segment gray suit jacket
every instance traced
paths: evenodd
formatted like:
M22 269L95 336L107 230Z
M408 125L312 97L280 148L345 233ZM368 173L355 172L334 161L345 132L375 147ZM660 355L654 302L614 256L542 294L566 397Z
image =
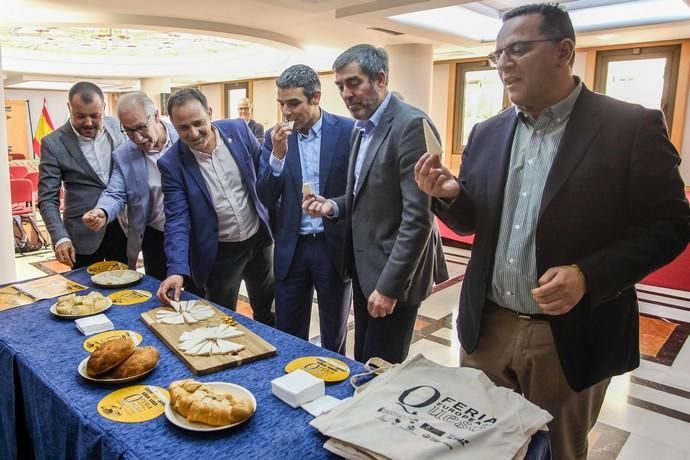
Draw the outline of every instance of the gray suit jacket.
M80 149L78 141L69 121L42 140L39 170L38 206L53 243L63 238L70 238L77 254L91 254L97 250L101 243L105 233L105 227L96 233L90 230L82 223L81 218L85 212L95 207L101 193L107 186L93 169ZM117 119L106 117L104 121L104 127L111 141L113 150L127 139L120 131ZM64 182L65 206L62 219L60 213L60 187Z
M430 294L433 284L446 280L448 275L437 225L431 212L429 196L419 190L414 179L414 165L426 150L422 121L426 118L433 127L432 122L424 112L392 97L375 131L362 167L357 188L354 188L354 170L357 154L354 150L358 130L353 133L346 194L334 200L339 207L339 219L345 219L348 233L346 241L351 242L353 260L349 261L350 268L354 265L363 294L367 297L376 289L383 294L409 304L418 304Z

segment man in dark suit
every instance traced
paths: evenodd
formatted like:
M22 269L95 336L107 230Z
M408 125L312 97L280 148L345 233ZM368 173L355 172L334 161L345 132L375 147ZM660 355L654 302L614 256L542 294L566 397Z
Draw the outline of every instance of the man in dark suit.
M430 198L419 190L414 181L413 167L425 150L423 120L434 126L425 113L393 97L387 89L388 77L388 57L385 51L369 45L357 45L345 51L335 61L336 84L346 105L357 122L353 135L346 194L330 201L318 195L306 200L303 205L311 214L330 217L346 222L348 265L353 281L353 301L355 317L355 358L361 362L377 356L394 363L403 361L408 353L418 309L421 303L431 292L433 284L448 279L437 226L430 208Z
M690 240L690 212L678 168L679 156L668 138L662 113L590 92L572 72L576 36L567 13L554 4L520 6L506 14L490 61L495 64L514 107L474 127L465 149L459 179L455 179L436 156L425 154L414 168L419 187L434 197L435 213L457 233L476 233L471 259L462 286L458 326L462 347L461 365L482 369L496 384L512 388L555 416L549 425L554 459L586 459L587 435L597 419L611 377L639 366L639 325L635 283L679 254Z
M68 94L69 121L43 139L41 160L39 166L38 206L52 240L56 257L59 262L75 268L86 266L102 260L115 260L127 263L126 246L126 237L117 219L94 233L80 220L85 211L93 208L107 185L112 171L112 152L126 140L116 119L104 117L105 105L103 93L97 85L89 82L80 82L73 85ZM60 205L60 187L64 187L64 199L65 207L61 218Z
M259 143L263 145L265 137L264 130L264 126L260 123L256 122L252 117L253 113L253 107L251 102L249 98L242 98L238 103L238 112L239 118L243 119L247 123L250 130L254 135Z
M173 94L168 101L168 114L180 138L158 162L164 198L165 216L164 234L168 276L161 284L157 294L162 303L178 299L185 277L191 277L194 284L205 290L207 299L235 310L241 281L245 281L255 320L272 325L274 320L271 310L274 296L272 266L272 239L266 207L259 201L255 187L261 148L243 120L224 120L211 123L211 110L203 93L195 89L182 89Z
M342 195L345 191L349 153L349 140L354 124L353 120L333 115L320 109L321 86L317 73L306 65L294 65L285 70L277 79L278 95L277 99L286 122L278 124L268 132L262 156L257 192L266 206L275 209L277 221L274 231L275 235L274 266L276 298L276 327L298 337L308 340L314 288L318 297L321 343L325 348L344 354L351 297L351 282L344 272L344 226L329 220L310 216L302 210L303 194L319 194L329 198Z

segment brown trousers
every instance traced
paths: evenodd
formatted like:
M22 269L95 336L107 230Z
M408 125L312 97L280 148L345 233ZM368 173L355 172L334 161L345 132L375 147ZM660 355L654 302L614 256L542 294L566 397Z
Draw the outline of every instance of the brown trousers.
M497 385L510 388L523 395L530 401L549 412L554 418L549 424L553 460L569 460L586 459L588 448L587 436L598 417L610 379L606 379L583 391L576 392L570 388L561 367L548 321L519 317L513 312L487 301L483 313L479 345L471 355L461 350L461 366L481 369Z

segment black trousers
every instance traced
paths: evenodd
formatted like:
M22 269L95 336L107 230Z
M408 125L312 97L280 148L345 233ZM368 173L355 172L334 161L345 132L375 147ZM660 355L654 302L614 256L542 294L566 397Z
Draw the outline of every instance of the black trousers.
M410 305L402 302L398 302L392 314L381 318L373 318L368 311L368 299L364 294L358 281L356 273L353 273L353 306L355 321L355 338L354 353L356 361L365 362L372 357L379 357L391 363L400 363L407 357L413 333L418 310L421 304Z
M127 242L127 238L117 219L106 226L106 231L102 242L98 249L93 254L76 254L76 261L73 268L79 268L88 266L94 263L106 260L113 261L118 261L127 264L127 256L126 252Z
M276 322L272 309L274 297L274 280L272 262L272 241L262 228L255 235L242 242L219 242L217 253L211 272L203 287L206 293L206 298L211 301L227 307L234 311L236 307L241 281L244 280L247 288L250 304L253 310L255 320L271 326Z
M148 225L145 230L142 245L142 250L144 261L145 273L150 276L162 280L166 279L167 269L167 258L164 249L164 233Z

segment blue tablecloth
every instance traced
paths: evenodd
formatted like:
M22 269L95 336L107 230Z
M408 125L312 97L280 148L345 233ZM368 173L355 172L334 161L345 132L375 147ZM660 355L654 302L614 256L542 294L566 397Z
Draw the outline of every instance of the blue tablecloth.
M0 313L0 459L24 458L57 459L171 459L262 458L332 458L322 446L325 438L307 423L313 418L301 409L293 409L272 395L269 381L284 374L284 366L296 357L314 355L336 357L348 363L353 374L363 371L361 364L233 313L237 320L277 348L276 356L200 377L194 375L185 365L140 319L140 314L158 306L159 302L153 296L148 302L130 306L114 306L106 313L117 329L131 329L143 335L143 345L154 345L160 352L160 363L154 371L137 384L148 384L166 388L171 381L184 378L195 378L201 381L224 381L243 385L257 398L257 411L249 421L231 429L208 433L189 432L170 423L164 415L144 423L120 423L108 420L99 415L96 408L102 398L119 387L90 383L77 374L77 365L88 355L83 347L84 337L76 328L74 321L56 318L48 310L55 300L46 300ZM538 434L533 439L528 457L535 459L548 458L548 439ZM349 381L326 386L326 393L337 398L351 397L352 391ZM93 286L84 268L67 273L67 277L88 286ZM157 280L146 276L135 288L155 292L158 286ZM98 288L105 296L114 290ZM183 299L192 299L193 295L183 292Z

